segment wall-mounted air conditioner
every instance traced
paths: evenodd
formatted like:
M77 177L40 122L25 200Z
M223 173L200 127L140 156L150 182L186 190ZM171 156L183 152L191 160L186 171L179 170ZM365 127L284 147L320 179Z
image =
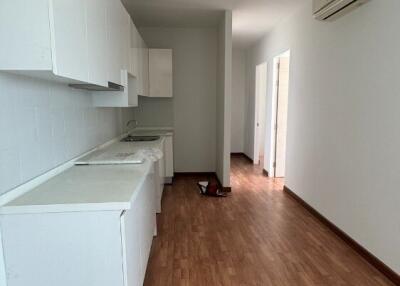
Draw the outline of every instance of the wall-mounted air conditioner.
M333 20L352 10L368 1L369 0L313 0L313 8L314 18L322 21L329 20Z

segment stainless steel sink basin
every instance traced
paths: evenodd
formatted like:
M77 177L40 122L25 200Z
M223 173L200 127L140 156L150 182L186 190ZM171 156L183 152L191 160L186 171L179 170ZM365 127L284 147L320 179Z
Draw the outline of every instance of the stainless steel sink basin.
M161 136L135 136L129 135L121 140L121 142L146 142L155 141L161 138L159 137Z

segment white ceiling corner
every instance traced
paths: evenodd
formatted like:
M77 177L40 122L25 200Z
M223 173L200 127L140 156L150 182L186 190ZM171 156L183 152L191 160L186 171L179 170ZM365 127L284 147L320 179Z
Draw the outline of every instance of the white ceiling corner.
M292 13L300 5L309 0L122 0L138 27L215 27L218 23L223 10L233 10L233 36L234 46L243 48L248 47L264 35L275 26L278 22Z

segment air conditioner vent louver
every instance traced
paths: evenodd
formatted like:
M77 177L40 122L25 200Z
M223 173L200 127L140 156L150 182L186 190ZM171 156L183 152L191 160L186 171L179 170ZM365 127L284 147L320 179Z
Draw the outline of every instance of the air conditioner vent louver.
M323 21L328 20L332 20L336 19L359 6L368 1L369 0L313 0L313 11L315 19Z

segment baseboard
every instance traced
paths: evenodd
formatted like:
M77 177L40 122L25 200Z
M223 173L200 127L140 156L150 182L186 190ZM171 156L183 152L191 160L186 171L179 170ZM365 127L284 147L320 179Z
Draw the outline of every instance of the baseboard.
M311 213L315 217L332 231L340 238L345 242L360 255L369 263L389 279L396 285L400 285L400 275L388 266L375 256L353 239L347 234L326 218L286 186L284 186L284 191Z
M165 177L164 180L164 185L171 185L173 182L173 177Z
M196 176L211 176L211 177L215 176L215 172L175 172L174 175L175 176L187 177Z
M253 164L254 163L253 158L252 160L249 156L242 152L235 152L230 154L232 155L230 156L239 156L243 157Z
M202 176L212 178L216 181L220 188L221 189L225 192L231 192L231 187L223 187L223 186L218 177L216 173L217 172L176 172L174 173L175 177L183 176L184 177L191 177Z

